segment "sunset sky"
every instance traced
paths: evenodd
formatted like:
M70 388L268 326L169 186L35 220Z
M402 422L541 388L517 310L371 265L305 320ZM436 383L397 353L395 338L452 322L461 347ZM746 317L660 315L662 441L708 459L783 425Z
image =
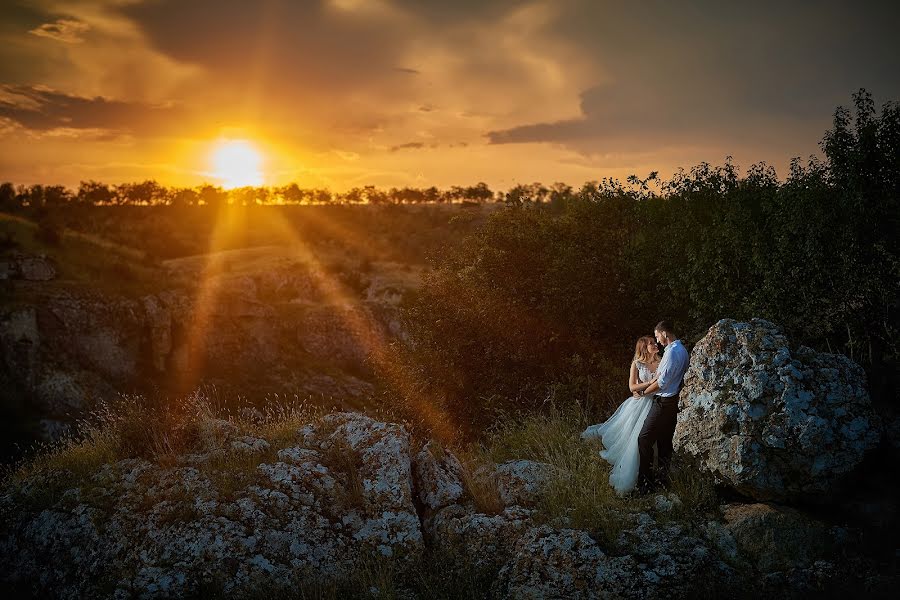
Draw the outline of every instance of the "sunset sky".
M269 186L291 182L317 187L467 185L481 180L498 189L535 181L571 183L659 170L665 176L704 160L720 164L729 153L742 168L765 159L784 177L790 157L813 155L836 107L862 86L873 92L877 105L900 98L900 2L547 1L301 0L123 0L2 2L0 27L0 180L18 183L60 183L73 186L88 178L114 183L154 178L167 185L223 183L221 146L230 143L257 151L259 181Z

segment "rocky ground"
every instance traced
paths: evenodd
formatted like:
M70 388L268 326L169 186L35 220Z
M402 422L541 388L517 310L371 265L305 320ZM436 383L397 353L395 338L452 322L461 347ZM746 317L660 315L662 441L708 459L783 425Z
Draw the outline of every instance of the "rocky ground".
M676 493L663 491L609 507L615 528L575 526L564 514L548 518L541 496L547 487L571 477L557 466L524 459L484 465L478 471L433 441L413 439L404 427L352 412L329 414L279 436L250 435L230 421L211 418L202 421L195 450L170 463L132 458L121 459L77 475L72 467L33 470L7 481L0 496L2 577L6 586L41 597L158 598L194 596L235 597L274 594L310 597L332 588L359 597L634 598L888 596L897 583L896 538L834 509L848 494L840 485L877 443L881 426L871 412L858 368L842 359L801 349L795 355L771 323L721 321L694 350L676 436L678 455L696 460L695 468L720 482L720 501L711 511L692 511ZM486 488L496 504L485 503Z

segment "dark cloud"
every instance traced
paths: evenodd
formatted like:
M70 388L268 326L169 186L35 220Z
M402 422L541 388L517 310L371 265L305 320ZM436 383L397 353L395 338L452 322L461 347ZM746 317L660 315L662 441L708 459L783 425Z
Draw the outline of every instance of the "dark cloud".
M604 73L603 82L581 93L581 118L532 123L487 133L489 143L557 142L582 151L605 151L668 143L706 141L741 143L804 136L797 144L797 152L814 144L809 132L823 133L835 106L848 103L851 93L864 86L882 100L900 97L900 47L892 30L900 20L900 4L889 2L860 5L825 0L812 7L799 3L758 2L753 4L649 2L583 5L580 11L562 12L550 27L595 58Z
M390 152L396 152L400 150L407 149L420 149L425 147L425 144L418 142L403 143L405 144L396 145L390 148Z
M22 32L26 32L47 22L52 16L46 12L26 2L8 1L0 4L0 32L5 33Z
M417 16L427 22L444 26L467 22L481 23L494 21L502 17L515 8L529 4L528 0L455 0L451 2L444 0L395 0L394 4L409 13Z
M396 66L402 63L403 36L366 16L349 14L327 7L326 3L312 0L262 0L258 2L239 0L161 0L123 7L122 11L136 22L156 49L178 60L202 66L231 81L259 87L270 93L296 97L296 92L308 95L323 93L338 94L346 90L365 86L367 82L383 82L385 72L408 73L412 70Z
M402 67L395 67L393 70L397 72L414 75L419 75L420 73L421 72L415 69Z
M96 129L127 133L135 132L156 133L168 128L183 115L181 109L171 106L161 106L107 99L102 97L86 98L37 87L0 85L0 118L6 118L26 129L41 132L58 129Z

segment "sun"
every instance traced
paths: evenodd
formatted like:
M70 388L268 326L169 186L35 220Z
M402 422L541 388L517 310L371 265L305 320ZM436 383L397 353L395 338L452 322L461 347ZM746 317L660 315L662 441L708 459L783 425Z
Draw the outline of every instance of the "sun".
M264 159L258 149L250 142L246 140L227 140L218 143L211 154L210 160L212 168L211 175L220 181L222 186L227 189L249 186L259 186L263 184L262 164Z

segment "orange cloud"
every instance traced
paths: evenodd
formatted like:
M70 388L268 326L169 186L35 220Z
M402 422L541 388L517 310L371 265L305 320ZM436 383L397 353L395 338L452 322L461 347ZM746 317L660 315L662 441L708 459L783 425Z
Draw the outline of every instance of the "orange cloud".
M30 34L70 44L82 43L85 39L81 36L92 28L87 23L74 19L59 19L52 23L45 23L36 28L29 30Z

